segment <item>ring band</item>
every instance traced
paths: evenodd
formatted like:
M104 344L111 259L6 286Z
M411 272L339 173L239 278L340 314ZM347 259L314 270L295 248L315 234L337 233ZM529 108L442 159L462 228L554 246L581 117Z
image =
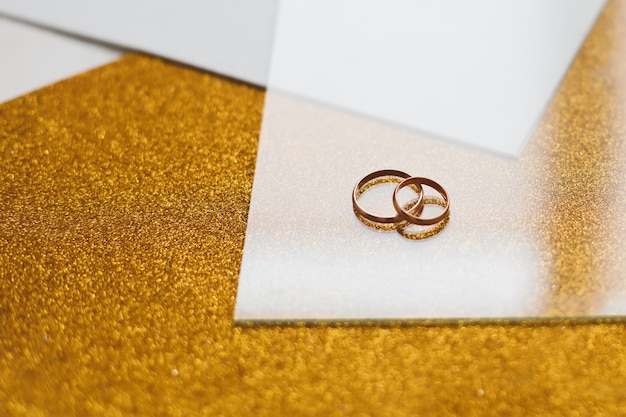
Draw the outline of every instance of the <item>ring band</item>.
M412 240L422 240L436 235L445 229L449 222L450 218L450 212L448 216L438 223L432 226L417 226L420 228L426 228L426 230L411 231L409 228L411 224L407 222L401 223L403 225L395 229L402 237ZM437 205L444 208L446 204L444 200L438 197L432 197L428 196L424 198L424 206L429 205ZM408 205L412 204L412 200L403 207L409 207Z
M405 179L396 186L393 195L393 205L401 219L417 225L432 225L441 222L449 213L450 202L446 191L440 184L430 179L422 177L410 177ZM420 186L423 184L431 187L441 194L445 203L444 211L436 217L430 218L422 218L414 215L417 211L412 209L407 211L400 204L397 199L397 195L400 189L410 185ZM423 205L423 198L420 203ZM423 189L422 191L422 198L423 196Z
M385 224L401 222L403 218L401 213L398 209L396 215L392 217L383 217L372 214L364 210L358 203L358 198L361 194L361 189L368 183L376 178L385 177L396 177L402 180L405 179L400 184L411 178L410 175L404 172L396 170L380 170L367 175L357 183L353 190L352 197L353 208L355 213L372 222ZM417 203L405 212L409 215L419 212L423 204L423 200L424 194L420 184L416 184L418 195ZM394 205L395 203L395 193L394 195Z

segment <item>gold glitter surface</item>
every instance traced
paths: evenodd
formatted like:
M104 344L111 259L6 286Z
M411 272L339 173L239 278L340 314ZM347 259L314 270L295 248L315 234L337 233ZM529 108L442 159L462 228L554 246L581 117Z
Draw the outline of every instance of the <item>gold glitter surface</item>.
M232 317L264 97L261 90L145 56L130 55L117 62L0 106L0 415L146 415L275 416L320 415L393 416L416 415L626 415L626 366L624 321L594 322L459 323L447 325L388 324L234 327ZM624 90L613 82L624 75L626 3L610 2L547 112L555 116L543 121L523 158L534 158L555 186L545 191L557 196L544 220L546 244L563 292L602 293L601 273L609 258L622 257L623 235L590 208L572 203L587 197L578 181L588 182L598 207L611 207L613 189L623 186L624 173L626 122ZM568 311L555 294L554 311ZM579 216L589 217L589 228L580 228Z
M616 295L610 293L616 288L622 287L626 273L626 257L622 249L626 246L626 223L623 216L626 206L626 64L626 2L616 1L610 4L577 58L538 129L537 149L529 152L528 159L535 159L547 179L545 206L542 231L553 267L552 283L558 289L552 293L547 315L567 315L577 311L593 311L593 307ZM621 303L626 302L622 295Z

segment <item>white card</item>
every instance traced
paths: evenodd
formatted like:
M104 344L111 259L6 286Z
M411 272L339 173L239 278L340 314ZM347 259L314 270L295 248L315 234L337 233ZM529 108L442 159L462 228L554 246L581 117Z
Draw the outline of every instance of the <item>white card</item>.
M278 0L231 0L227 1L213 0L137 0L133 1L115 0L100 2L77 0L1 0L0 12L51 27L128 48L148 52L260 85L266 84Z
M112 61L120 57L124 51L120 49L93 43L8 19L0 16L0 53L2 60L0 67L0 102L4 102L63 79Z
M603 6L606 0L455 0L433 1L393 0L382 3L376 0L312 0L283 2L280 9L269 88L306 98L427 134L515 157L522 149Z

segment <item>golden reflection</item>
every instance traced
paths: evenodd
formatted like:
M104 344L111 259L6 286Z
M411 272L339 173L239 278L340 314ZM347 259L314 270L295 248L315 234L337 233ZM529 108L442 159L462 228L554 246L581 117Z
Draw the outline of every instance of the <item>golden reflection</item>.
M623 92L626 79L625 43L626 3L614 1L609 4L573 64L544 118L549 121L538 131L544 138L544 149L537 155L546 175L542 185L546 197L541 208L552 215L545 217L541 230L552 265L550 280L552 290L544 314L551 316L578 316L603 313L602 305L612 294L624 292L623 278L625 267L622 242L626 193L623 174L626 161L624 153L626 97Z

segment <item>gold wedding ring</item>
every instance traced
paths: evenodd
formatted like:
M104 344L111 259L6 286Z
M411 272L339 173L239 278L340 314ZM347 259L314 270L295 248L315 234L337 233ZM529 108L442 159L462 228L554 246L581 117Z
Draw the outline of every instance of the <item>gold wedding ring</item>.
M387 169L385 170L376 171L362 178L354 188L352 195L353 208L356 214L372 222L382 224L398 223L403 221L401 213L397 210L397 215L390 217L379 216L368 212L361 207L358 203L358 199L365 190L364 189L367 184L379 178L390 177L394 177L402 181L410 178L410 175L404 172L396 170ZM410 208L405 211L412 215L420 211L423 205L423 190L419 184L414 187L418 194L417 202Z
M432 225L440 222L448 216L450 204L449 198L444 188L437 182L428 178L420 177L410 177L405 179L396 186L393 195L393 205L402 220L404 220L414 224L423 226ZM410 185L420 186L427 185L434 189L441 194L445 204L443 212L437 216L430 218L424 218L414 215L416 211L409 210L405 210L400 204L397 199L398 192L403 188Z
M448 225L449 219L449 215L438 223L430 227L418 226L418 230L410 230L411 223L406 222L400 223L400 226L395 229L402 237L413 240L422 240L434 236L439 233ZM424 206L431 205L437 205L445 209L446 202L442 198L428 196L424 198ZM408 202L404 207L405 207L412 202Z
M397 230L404 238L419 240L433 236L445 228L449 222L450 204L450 199L445 189L436 181L423 177L413 177L402 171L387 169L373 172L361 179L353 189L352 198L353 208L357 218L367 226L382 231ZM359 205L358 198L370 188L380 183L387 183L389 182L397 182L392 198L393 207L396 211L396 215L386 217L373 214L368 212ZM398 200L398 192L405 187L409 187L417 193L417 197L409 202L401 205ZM422 217L424 204L441 206L444 210L436 216L429 218ZM441 197L425 197L423 185L433 189L439 193ZM415 232L406 230L411 224L419 226L434 226L428 229Z

